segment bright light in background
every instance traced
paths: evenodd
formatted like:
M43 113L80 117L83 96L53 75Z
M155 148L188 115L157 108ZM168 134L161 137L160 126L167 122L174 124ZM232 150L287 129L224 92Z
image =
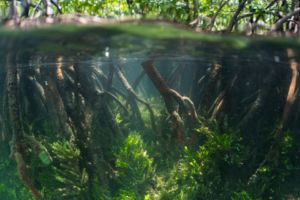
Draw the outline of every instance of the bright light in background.
M105 53L104 54L106 58L109 58L110 54L109 53L109 47L106 47L105 49Z

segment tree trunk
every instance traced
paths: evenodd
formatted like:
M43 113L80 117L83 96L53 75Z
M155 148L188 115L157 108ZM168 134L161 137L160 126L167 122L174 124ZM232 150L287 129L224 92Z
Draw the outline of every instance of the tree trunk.
M16 4L16 0L10 0L9 3L9 18L13 19L16 18L18 13L17 12Z

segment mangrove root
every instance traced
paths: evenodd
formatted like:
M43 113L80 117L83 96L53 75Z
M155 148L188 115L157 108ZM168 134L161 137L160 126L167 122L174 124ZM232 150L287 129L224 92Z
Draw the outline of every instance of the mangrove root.
M16 161L17 165L17 170L20 178L23 183L31 192L36 200L38 200L42 199L41 196L41 194L39 192L33 185L26 173L26 165L22 155L20 152L16 151L14 154L14 157Z
M179 142L179 143L184 144L184 140L183 121L178 113L177 108L178 107L174 104L174 100L180 105L184 107L188 112L188 115L192 117L192 119L197 119L197 115L194 104L193 103L188 97L182 96L179 93L172 89L168 87L165 81L161 76L159 72L155 69L154 62L152 59L142 63L142 65L146 73L149 77L162 96L164 100L167 110L171 117L172 125L172 127L174 134Z
M290 110L291 107L294 102L295 98L296 88L298 73L298 64L295 59L295 55L293 50L289 48L287 50L287 54L289 61L291 73L291 80L290 82L286 100L283 111L280 123L275 132L275 137L276 137L274 142L271 146L263 161L262 161L257 169L254 174L250 177L249 182L249 183L253 182L254 177L257 177L260 168L264 166L265 164L270 163L274 166L277 166L279 162L280 141L282 140L283 135L288 118Z

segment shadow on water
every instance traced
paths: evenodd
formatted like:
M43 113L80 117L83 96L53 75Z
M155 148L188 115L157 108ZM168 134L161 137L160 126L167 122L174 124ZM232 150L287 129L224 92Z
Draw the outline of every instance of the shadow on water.
M0 193L1 199L31 199L27 189L38 199L127 199L200 199L227 199L240 199L243 195L250 199L251 192L259 191L258 196L252 195L252 199L281 198L299 198L299 147L295 144L299 142L300 126L299 115L300 104L298 53L299 55L298 41L289 39L253 39L198 35L189 32L152 26L124 25L118 26L79 28L72 27L66 28L58 27L33 30L0 32L0 106L1 156L1 170ZM185 184L192 187L197 183L196 189L183 191L179 182L176 191L167 196L170 180L164 177L166 187L159 185L160 176L186 156L183 149L198 152L198 146L208 146L209 136L201 134L202 127L218 126L212 129L221 134L234 130L240 133L241 143L244 147L244 158L240 158L241 164L220 164L219 180L210 187L211 193L204 193L199 185L206 184L208 180L200 176L202 168L191 176L195 182ZM144 154L136 154L133 162L129 149L133 152L142 150ZM21 182L8 180L20 176ZM132 161L131 171L125 167ZM145 35L141 34L141 29L145 29ZM235 154L228 154L232 160ZM16 162L9 161L9 157L13 158Z

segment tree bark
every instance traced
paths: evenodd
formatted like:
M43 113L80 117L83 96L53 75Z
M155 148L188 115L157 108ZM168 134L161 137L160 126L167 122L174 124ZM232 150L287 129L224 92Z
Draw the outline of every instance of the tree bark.
M133 114L136 118L135 120L137 120L137 125L142 127L139 128L143 128L145 125L142 119L140 111L137 103L135 99L136 99L137 95L135 93L133 89L127 80L124 75L118 67L115 67L116 73L117 71L117 76L118 76L122 84L125 88L128 93L128 103L130 104Z
M180 144L184 144L185 143L183 126L184 124L182 119L177 110L177 106L176 106L175 102L179 104L180 106L185 107L187 111L188 109L188 114L193 120L197 120L197 115L194 104L193 103L188 97L182 96L179 93L172 89L167 86L167 84L158 71L156 70L152 60L150 60L143 62L142 65L146 73L155 86L162 96L164 100L167 110L171 117L172 125L172 127L174 135Z
M240 13L244 8L248 0L244 0L240 3L239 4L239 5L236 11L231 19L228 27L227 30L228 33L232 32L234 26L237 22L238 20L238 16Z
M153 60L150 60L143 63L142 64L143 67L146 73L149 77L162 96L163 98L168 112L171 116L172 124L172 128L175 136L180 144L184 144L184 132L182 128L183 121L176 110L175 106L174 106L172 94L170 92L170 88L169 88L164 80L159 73L155 68L153 64Z
M287 49L287 53L290 65L291 75L291 79L289 87L285 105L283 111L282 117L280 125L280 129L284 129L285 126L287 122L291 106L293 103L295 99L295 94L297 81L299 73L298 72L298 64L295 59L295 54L293 50L289 48ZM279 134L282 132L281 130Z

